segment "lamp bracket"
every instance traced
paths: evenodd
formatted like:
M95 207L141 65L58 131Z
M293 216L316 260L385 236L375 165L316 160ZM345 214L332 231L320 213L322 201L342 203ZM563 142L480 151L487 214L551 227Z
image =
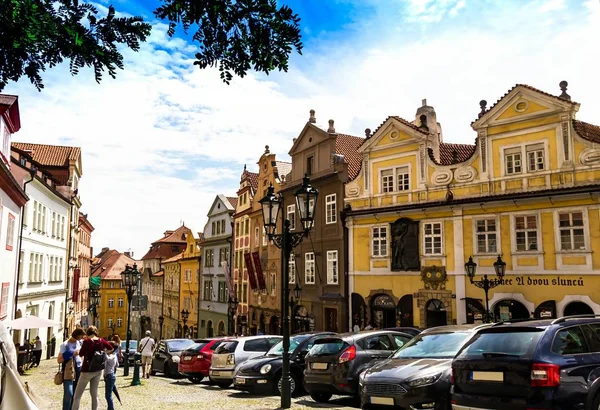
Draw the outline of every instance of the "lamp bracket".
M289 234L287 246L289 246L290 251L301 243L306 236L308 236L308 231L304 231L300 232L287 232L288 236ZM269 239L275 244L277 248L282 249L284 242L284 236L287 233L285 232L281 234L270 234Z

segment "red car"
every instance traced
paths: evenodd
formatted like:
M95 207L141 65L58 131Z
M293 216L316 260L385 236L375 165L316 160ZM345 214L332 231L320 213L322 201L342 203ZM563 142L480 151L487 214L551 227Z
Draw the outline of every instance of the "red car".
M221 344L224 338L207 338L199 341L181 353L180 360L178 366L178 371L193 383L197 384L201 382L203 378L208 376L211 365L211 361L214 350Z

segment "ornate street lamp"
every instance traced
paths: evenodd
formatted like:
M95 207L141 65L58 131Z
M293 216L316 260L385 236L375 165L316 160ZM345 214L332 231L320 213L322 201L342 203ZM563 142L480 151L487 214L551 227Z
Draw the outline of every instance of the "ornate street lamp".
M160 329L160 335L159 340L162 340L163 330L164 316L161 314L158 318Z
M188 310L184 309L179 313L181 313L183 324L182 333L182 337L186 337L185 332L186 334L186 323L189 317L190 312Z
M491 316L489 306L489 290L503 284L503 278L505 274L506 267L506 263L502 260L501 255L498 255L497 261L493 264L497 278L489 279L486 273L482 280L474 280L475 272L476 274L477 265L473 260L472 256L470 256L468 261L465 265L465 271L471 283L477 287L483 289L485 294L486 311L484 321L486 323L491 323Z
M237 311L237 310L239 303L237 297L233 298L229 295L228 304L228 310L229 316L228 314L229 319L228 328L228 334L231 335L233 334L234 326L234 317Z
M289 261L292 250L301 243L304 238L308 235L314 224L315 207L318 196L318 190L311 186L309 175L305 174L302 185L294 194L303 230L299 232L290 232L290 220L285 219L283 223L283 230L282 234L276 234L277 221L283 207L283 197L280 193L276 195L273 186L269 186L267 193L259 202L262 208L264 228L269 240L282 250L282 280L281 295L282 305L283 357L281 396L281 408L287 409L291 406L289 358L290 332L290 322L289 313L290 309L289 288Z
M130 320L131 318L131 305L133 296L136 292L140 273L137 269L137 263L132 266L126 265L125 270L121 273L122 283L127 295L128 303L127 329L125 354L124 361L124 376L129 376L129 361L128 359L130 346L131 332Z

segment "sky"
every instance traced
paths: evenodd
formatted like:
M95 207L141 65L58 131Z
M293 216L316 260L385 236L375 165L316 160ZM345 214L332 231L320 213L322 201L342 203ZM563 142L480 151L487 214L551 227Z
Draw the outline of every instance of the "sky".
M363 137L365 128L375 129L390 114L412 121L423 98L434 107L444 130L444 142L473 143L477 135L469 126L479 113L479 100L486 99L489 107L518 82L558 95L560 80L568 80L570 97L582 105L576 118L600 125L600 82L599 78L600 0L292 0L284 2L300 15L304 48L301 55L292 55L288 73L254 74L234 79L229 86L222 83L215 69L200 70L192 64L195 46L180 35L168 38L165 23L154 19L152 11L159 1L113 0L112 4L121 12L142 16L153 25L152 35L137 53L125 50L125 71L119 71L115 80L107 76L97 85L90 70L83 70L73 78L65 65L46 70L43 91L39 93L25 77L2 92L19 95L22 127L12 140L37 143L81 146L83 174L80 186L82 209L96 229L91 236L95 254L103 247L132 252L140 259L155 240L184 223L195 232L203 231L209 209L217 194L235 196L245 163L252 172L266 145L283 161L308 119L310 109L315 109L318 124L334 118L336 131ZM96 0L100 10L106 10L108 0Z

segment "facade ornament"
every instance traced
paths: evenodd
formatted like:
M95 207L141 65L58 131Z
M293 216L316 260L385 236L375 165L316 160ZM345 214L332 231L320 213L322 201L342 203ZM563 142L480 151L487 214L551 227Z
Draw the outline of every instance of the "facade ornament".
M329 127L327 131L329 133L335 133L334 122L334 121L335 120L331 119L327 122L329 123Z
M315 110L313 109L310 110L309 122L314 124L315 122L316 124Z
M446 283L448 279L446 269L445 267L439 267L435 266L429 266L421 268L421 279L424 283L425 289L438 290L446 290Z
M487 105L487 101L485 100L481 100L479 103L481 110L478 116L478 118L480 118L485 114Z
M559 98L569 101L571 101L571 98L569 94L567 94L567 92L568 82L563 80L559 84L559 86L561 90L561 96L560 94Z
M265 145L265 150L264 154L266 155L270 153L269 145Z
M366 128L365 131L365 135L367 139L371 137L371 130L370 128Z

